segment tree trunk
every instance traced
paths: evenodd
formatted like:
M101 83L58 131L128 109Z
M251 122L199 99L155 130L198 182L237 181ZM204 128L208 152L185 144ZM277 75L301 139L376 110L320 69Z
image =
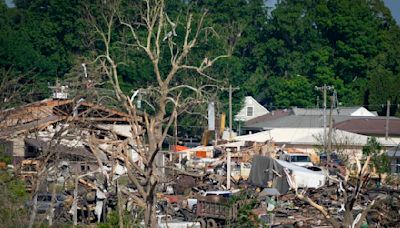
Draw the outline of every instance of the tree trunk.
M354 218L353 220L352 210L347 210L346 208L346 211L344 215L342 226L345 227L351 227L353 223Z
M52 194L50 210L49 220L48 223L49 221L49 226L52 226L53 225L53 221L55 214L55 209L56 193L56 180L53 184L52 189Z
M145 216L144 224L145 222L145 227L157 228L157 219L155 213L155 197L153 193L152 196L147 197L146 200L146 208L144 218Z
M72 207L73 217L73 226L75 227L77 224L77 204L78 198L77 200L78 196L78 178L80 177L76 177L75 180L74 195Z
M35 191L35 193L34 197L32 201L33 201L32 211L30 216L29 227L30 228L32 228L33 227L36 216L37 206L37 199L38 191Z
M123 215L124 209L122 205L122 199L120 189L118 178L116 182L117 188L117 192L118 204L118 208L119 224L119 228L123 228L124 226L123 219Z
M38 176L38 178L35 186L34 193L35 193L32 201L33 201L32 211L30 217L29 224L29 228L32 228L34 224L36 218L37 212L37 198L41 183L41 177L43 174L43 172L40 172Z

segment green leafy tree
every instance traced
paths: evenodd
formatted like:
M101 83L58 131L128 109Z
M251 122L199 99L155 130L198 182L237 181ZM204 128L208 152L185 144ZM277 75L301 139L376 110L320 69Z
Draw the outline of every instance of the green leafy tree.
M3 25L0 34L0 67L7 69L11 67L16 70L22 73L26 73L32 71L36 73L32 80L36 84L30 88L36 91L38 99L46 97L48 94L47 82L53 82L58 78L62 78L71 68L75 55L82 55L83 45L80 34L83 33L83 27L80 20L82 13L82 1L41 0L15 1L16 7L11 9L5 7L2 2L1 11L4 11L4 19L0 20Z
M285 108L293 106L308 107L312 107L315 103L314 104L315 99L314 93L314 89L309 81L307 77L298 75L282 81L280 77L272 77L268 79L268 90L264 92L269 96L273 98L272 100L277 101L273 105L280 108Z
M386 100L390 99L392 104L397 104L400 100L398 91L400 72L400 29L394 20L389 9L379 0L329 0L325 1L303 0L283 0L273 9L268 9L264 0L203 0L201 1L168 1L166 5L171 21L182 21L188 9L197 14L203 10L207 10L210 17L205 19L204 24L211 29L201 34L203 39L193 51L193 56L187 62L192 63L231 47L232 58L218 62L206 73L227 84L242 88L234 93L234 109L236 113L240 108L240 102L245 95L252 95L263 104L278 104L282 106L308 106L314 104L317 94L313 91L305 92L305 88L311 88L325 84L334 85L338 93L339 101L344 105L363 105L384 114ZM111 2L75 0L71 1L53 0L15 0L16 8L7 8L4 2L0 3L0 67L7 70L11 67L18 73L25 74L30 71L37 73L31 77L36 86L28 86L38 94L37 99L43 98L48 95L47 83L71 74L74 65L80 66L84 59L90 59L98 54L92 50L103 50L105 46L93 38L95 34L85 22L88 17L87 8L97 19L102 9L109 9ZM131 48L114 42L111 53L125 64L118 68L122 91L127 92L134 90L143 85L150 85L154 77L150 62L142 53L132 52ZM138 7L131 7L130 2L126 0L121 0L125 16L133 20L137 17ZM178 84L190 78L195 78L192 71L181 72L173 81ZM126 36L127 31L117 26L113 32L113 40ZM293 89L293 85L298 83L295 75L303 75L306 79L305 87ZM160 69L168 68L169 53L165 52L160 60ZM227 111L227 93L220 93L221 109ZM398 112L397 106L393 106L391 115ZM177 36L174 40L182 42L182 37ZM162 48L169 48L165 43Z
M375 137L369 137L367 143L363 148L362 151L363 151L363 155L372 157L371 158L371 163L372 165L376 170L379 175L386 173L390 171L390 161L387 155L383 152L382 151L382 147Z
M26 192L25 185L17 178L6 171L0 169L0 205L1 203L0 212L0 218L3 227L21 227L26 226L28 218L28 211L24 206L25 201L28 199L28 195Z

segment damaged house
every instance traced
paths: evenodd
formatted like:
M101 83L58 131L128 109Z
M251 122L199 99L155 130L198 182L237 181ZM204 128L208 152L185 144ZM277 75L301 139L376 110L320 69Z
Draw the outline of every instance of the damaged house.
M131 127L129 123L133 119L128 115L117 110L87 102L82 99L78 101L54 98L40 101L7 110L0 113L0 146L6 154L12 158L12 163L17 175L24 180L28 191L39 194L48 194L51 190L53 184L63 186L63 194L67 194L64 204L65 211L64 217L71 221L70 216L76 225L80 221L88 223L106 218L101 215L108 210L105 209L115 207L116 190L113 181L128 172L124 164L126 157L121 155L117 148L122 141L127 142L127 157L140 167L141 161L140 157L133 148L135 144L132 138ZM107 199L108 204L103 202Z
M78 156L86 156L89 151L79 139L84 136L77 137L77 135L69 135L67 131L71 131L73 125L82 129L87 128L88 130L90 125L94 125L99 128L99 132L104 131L106 125L126 125L128 121L128 115L121 112L96 105L86 102L76 102L72 100L62 100L49 99L29 104L16 108L6 110L1 113L2 118L0 124L0 143L5 149L7 155L12 156L14 165L18 165L22 160L37 157L44 148L61 132L61 139L58 151L74 153Z

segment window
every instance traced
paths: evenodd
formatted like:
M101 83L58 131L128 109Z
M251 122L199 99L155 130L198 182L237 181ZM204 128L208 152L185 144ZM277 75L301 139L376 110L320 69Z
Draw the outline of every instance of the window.
M81 164L81 172L91 171L90 170L90 166L85 164Z
M42 202L40 201L51 202L52 198L51 195L38 195L37 200L37 201Z
M37 165L35 164L24 164L22 167L22 171L29 172L36 172L37 170Z
M396 161L395 168L395 172L399 174L400 174L400 158L397 158Z
M310 162L310 158L307 156L293 156L292 158L292 162Z
M253 116L254 113L252 112L254 111L253 108L254 107L247 107L247 116Z

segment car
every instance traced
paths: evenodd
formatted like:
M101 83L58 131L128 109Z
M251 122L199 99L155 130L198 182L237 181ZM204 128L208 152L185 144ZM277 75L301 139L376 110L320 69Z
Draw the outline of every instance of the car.
M280 159L298 166L306 167L309 166L313 166L313 163L312 163L309 155L307 154L298 154L286 153L281 155Z
M52 205L52 194L50 193L39 193L37 197L37 213L42 214L40 213L45 213L50 210L50 209ZM64 195L60 194L56 194L55 197L54 204L54 208L58 213L64 205L64 202L66 198ZM33 200L31 201L26 202L26 206L29 207L33 207Z
M337 153L334 152L330 154L330 161L329 163L334 163L338 165L343 165L343 161L342 161ZM321 153L320 156L320 161L321 165L324 165L328 163L327 159L327 153Z

